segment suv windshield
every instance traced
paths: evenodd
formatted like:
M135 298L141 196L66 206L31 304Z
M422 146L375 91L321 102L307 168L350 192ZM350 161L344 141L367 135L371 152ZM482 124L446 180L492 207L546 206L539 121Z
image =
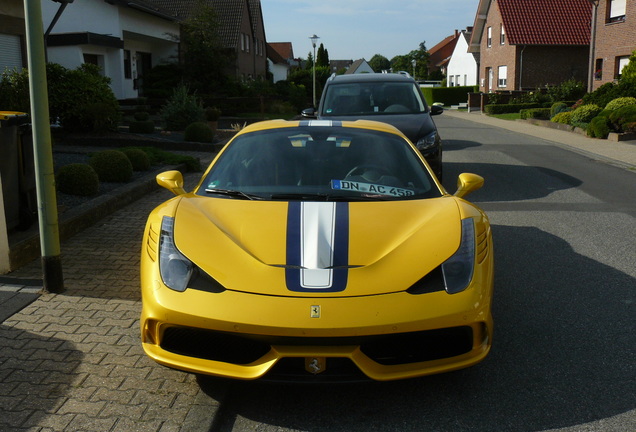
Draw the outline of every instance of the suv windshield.
M413 114L426 112L426 106L421 97L419 90L413 82L353 82L340 84L335 83L327 86L321 116L361 115L390 114Z
M294 200L338 200L345 201L368 200L396 200L440 197L441 193L411 146L400 136L374 130L345 127L308 127L281 128L257 131L236 137L213 165L196 192L199 195L238 199Z

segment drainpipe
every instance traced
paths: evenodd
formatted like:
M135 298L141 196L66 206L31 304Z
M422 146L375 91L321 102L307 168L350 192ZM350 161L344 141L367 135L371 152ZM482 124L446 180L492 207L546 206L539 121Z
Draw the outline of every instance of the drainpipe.
M523 45L523 47L520 54L520 61L519 70L520 68L519 75L519 89L521 92L522 88L522 84L523 68L523 54L527 46L528 45Z
M35 169L38 212L43 280L43 292L59 293L64 291L64 287L60 254L60 248L56 193L50 129L48 99L42 18L41 0L26 0L24 4L28 61L29 81Z
M587 0L593 5L592 20L591 25L590 44L588 80L588 92L592 93L595 71L595 60L594 62L595 51L596 31L598 11L599 0Z

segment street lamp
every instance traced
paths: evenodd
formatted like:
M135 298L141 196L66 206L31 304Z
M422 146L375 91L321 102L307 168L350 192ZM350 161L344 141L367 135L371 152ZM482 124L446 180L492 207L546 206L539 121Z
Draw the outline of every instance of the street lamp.
M317 40L320 38L315 34L310 37L310 38L313 48L313 106L315 109L316 105L316 74L315 76L316 70L316 46Z

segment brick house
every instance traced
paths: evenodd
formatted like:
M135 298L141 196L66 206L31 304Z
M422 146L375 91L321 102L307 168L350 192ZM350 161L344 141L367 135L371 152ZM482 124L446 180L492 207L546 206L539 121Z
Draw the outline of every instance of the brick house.
M436 72L441 72L442 75L445 75L447 71L447 67L457 43L461 35L459 31L455 30L454 34L447 37L428 50L430 55L429 59L428 72L430 76Z
M530 90L547 85L556 85L573 78L586 83L588 78L592 6L589 0L480 0L468 52L480 53L479 75L480 79L480 90L485 93L500 90Z
M218 17L220 28L220 36L223 46L234 53L236 60L228 74L243 80L260 78L265 79L267 71L267 45L260 0L202 0L213 7ZM187 19L196 10L197 0L152 0L152 2L170 11L175 15Z
M636 2L632 0L597 0L595 35L593 39L594 47L594 74L590 85L593 91L605 83L612 82L618 79L622 69L629 61L629 57L636 49Z

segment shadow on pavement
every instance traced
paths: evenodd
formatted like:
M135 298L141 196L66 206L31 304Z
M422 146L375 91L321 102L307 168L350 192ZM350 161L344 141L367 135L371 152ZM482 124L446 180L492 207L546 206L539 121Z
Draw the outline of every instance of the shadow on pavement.
M41 424L49 412L57 410L65 401L74 388L74 380L78 379L77 370L85 355L76 349L73 343L53 337L45 337L5 325L0 325L0 339L2 347L0 351L0 413L0 431L24 430ZM48 426L63 429L63 425L58 424Z
M629 300L630 292L636 281L631 276L578 254L564 240L538 229L529 227L493 226L497 269L494 304L495 334L492 352L484 362L472 368L446 374L390 383L349 384L323 386L293 385L273 385L244 382L233 383L221 410L223 415L215 431L239 430L247 420L285 428L311 431L324 430L366 431L370 430L503 431L534 431L580 425L609 418L636 408L636 397L633 391L633 361L636 342L633 330L633 307ZM218 396L213 385L203 389Z

